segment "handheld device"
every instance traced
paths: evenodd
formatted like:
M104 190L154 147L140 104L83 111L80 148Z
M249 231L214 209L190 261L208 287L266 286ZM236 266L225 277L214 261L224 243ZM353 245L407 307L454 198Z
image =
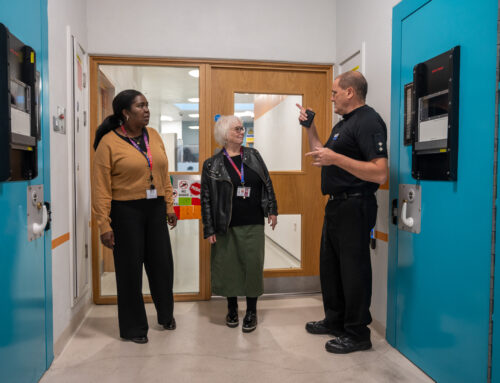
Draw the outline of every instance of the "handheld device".
M309 128L311 125L313 121L315 114L316 113L310 110L306 110L307 120L301 121L300 122L301 125L307 128Z

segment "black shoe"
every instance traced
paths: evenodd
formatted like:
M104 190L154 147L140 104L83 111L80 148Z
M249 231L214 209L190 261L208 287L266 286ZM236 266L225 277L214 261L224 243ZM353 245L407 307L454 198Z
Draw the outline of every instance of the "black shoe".
M360 341L346 335L332 339L328 341L325 345L326 350L329 352L339 354L345 354L357 351L367 350L372 347L371 341L369 339L367 340Z
M226 325L231 328L234 328L238 326L239 324L238 312L230 310L226 316Z
M246 333L251 332L255 330L257 326L257 316L255 312L247 312L243 320L243 322L242 331Z
M325 320L321 320L319 321L314 321L306 323L305 327L306 331L312 334L330 334L336 336L341 336L345 334L343 330L333 329L326 324Z
M131 341L138 344L143 344L148 343L148 339L147 336L138 336L140 337L123 338L124 340Z
M171 318L173 319L168 323L163 325L164 329L169 330L175 330L176 328L176 323L175 318Z

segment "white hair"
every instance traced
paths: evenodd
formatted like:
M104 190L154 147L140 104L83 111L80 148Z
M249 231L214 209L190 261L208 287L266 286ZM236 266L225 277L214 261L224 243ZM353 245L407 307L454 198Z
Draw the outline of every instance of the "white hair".
M216 123L214 127L214 137L217 143L224 147L227 141L227 135L229 130L234 122L237 122L242 125L242 122L240 118L233 115L228 115L226 116L220 116Z

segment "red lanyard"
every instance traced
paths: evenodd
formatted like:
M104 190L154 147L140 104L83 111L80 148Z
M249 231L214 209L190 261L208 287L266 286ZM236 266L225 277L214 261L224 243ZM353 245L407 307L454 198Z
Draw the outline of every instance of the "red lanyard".
M144 155L148 163L148 167L149 167L152 174L153 164L153 160L147 136L144 130L143 131L143 137L147 151L148 152L144 153L134 140L131 139L128 135L123 125L122 124L121 128L124 135L128 138L131 143L140 153Z
M244 185L244 175L243 156L243 148L241 147L240 146L241 165L241 171L239 170L238 169L236 165L232 159L229 155L225 148L223 148L223 151L225 155L237 173L241 180L242 185Z

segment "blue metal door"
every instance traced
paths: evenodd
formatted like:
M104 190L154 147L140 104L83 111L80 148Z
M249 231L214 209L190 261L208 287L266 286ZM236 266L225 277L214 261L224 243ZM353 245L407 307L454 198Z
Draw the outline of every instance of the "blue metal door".
M44 185L44 201L50 201L49 163L48 85L47 8L47 0L33 0L18 2L7 0L0 0L0 21L21 41L35 49L37 57L37 69L41 75L43 91L41 95L42 115L41 128L42 138L39 142L37 178L29 181L0 182L0 350L0 362L1 380L7 382L37 382L53 360L51 284L51 239L49 230L39 239L28 241L27 218L27 186Z
M438 382L486 382L488 367L489 296L492 225L494 138L495 126L496 54L498 1L494 0L471 1L465 0L406 0L394 8L393 19L392 103L391 122L391 199L398 199L398 184L417 184L411 175L411 146L403 146L403 86L413 81L413 66L460 45L460 62L458 178L456 182L434 181L421 181L422 198L421 233L415 234L400 230L393 224L390 230L389 276L387 338L397 349Z

